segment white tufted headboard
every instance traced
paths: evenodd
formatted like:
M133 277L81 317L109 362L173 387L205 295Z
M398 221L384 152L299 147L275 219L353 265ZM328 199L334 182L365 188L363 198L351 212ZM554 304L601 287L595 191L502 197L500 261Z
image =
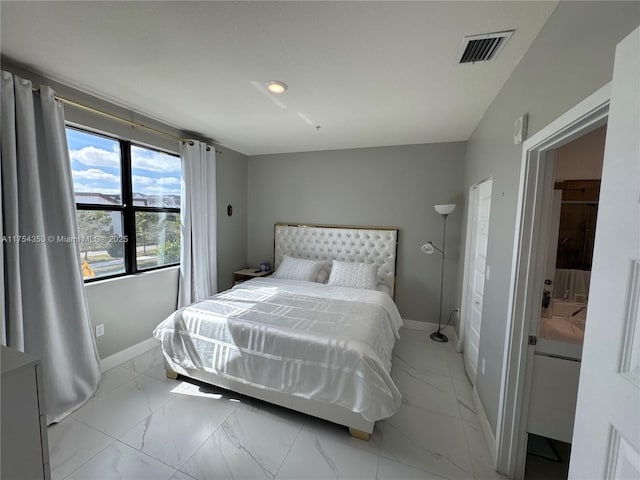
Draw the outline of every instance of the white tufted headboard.
M274 229L274 270L278 267L284 255L300 258L318 260L333 260L372 263L378 264L378 281L390 289L391 296L395 297L395 275L397 254L398 234L397 228L319 226L311 225L287 224L275 224Z

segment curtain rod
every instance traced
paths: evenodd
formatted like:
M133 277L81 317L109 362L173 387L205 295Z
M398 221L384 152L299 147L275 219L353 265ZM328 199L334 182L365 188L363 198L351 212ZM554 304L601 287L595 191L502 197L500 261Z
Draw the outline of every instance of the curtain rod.
M187 138L176 136L158 129L136 122L127 119L104 111L66 98L58 95L54 95L55 99L69 105L89 111L127 124L134 127L144 129L156 134L179 142L188 143L192 146L194 144L193 140ZM32 87L33 91L38 92L41 90L37 87ZM222 152L216 149L215 154L222 154ZM207 145L207 151L210 151L210 147Z

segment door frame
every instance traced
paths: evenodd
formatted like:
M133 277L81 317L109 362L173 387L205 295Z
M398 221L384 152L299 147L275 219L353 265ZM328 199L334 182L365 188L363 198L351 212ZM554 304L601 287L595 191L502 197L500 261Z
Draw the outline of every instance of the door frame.
M456 347L457 352L464 352L464 344L466 337L467 322L466 321L466 315L469 303L469 294L468 285L472 263L472 250L475 255L475 248L472 244L475 228L473 213L477 207L478 199L478 194L472 194L474 189L478 190L480 185L488 181L493 181L493 176L489 176L469 187L469 203L467 211L467 220L465 240L465 253L463 267L463 274L460 311L459 320L460 318L458 341ZM470 379L472 384L475 385L475 379Z
M498 470L512 478L523 479L526 456L526 424L529 405L528 401L531 388L534 349L528 345L528 335L537 335L546 245L546 233L549 223L554 171L554 150L607 122L612 85L608 83L535 134L523 144L510 285L507 326L496 436L497 455L496 466Z

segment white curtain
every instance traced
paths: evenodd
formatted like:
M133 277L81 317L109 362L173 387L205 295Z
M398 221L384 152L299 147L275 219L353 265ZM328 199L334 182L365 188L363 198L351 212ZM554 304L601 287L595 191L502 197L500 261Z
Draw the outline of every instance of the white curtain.
M181 148L182 168L181 242L181 259L178 308L186 306L217 293L217 263L216 228L217 217L216 208L216 166L215 149L197 141L183 143Z
M1 339L3 344L40 357L43 369L47 423L57 422L80 406L93 395L100 378L99 358L91 328L82 277L78 243L63 240L77 238L77 226L72 177L66 138L63 108L50 88L42 86L39 93L33 93L31 82L3 71L1 75L1 220L3 240L3 272L1 293L2 313Z

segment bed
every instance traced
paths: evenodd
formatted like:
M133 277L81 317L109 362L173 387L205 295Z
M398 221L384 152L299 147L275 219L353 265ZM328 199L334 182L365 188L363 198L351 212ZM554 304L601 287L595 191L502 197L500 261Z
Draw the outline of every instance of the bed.
M168 377L175 378L179 374L349 427L351 435L367 440L376 421L393 415L401 405L401 395L390 376L392 352L402 321L394 301L398 230L394 228L337 227L278 224L274 226L274 273L272 277L255 278L173 313L153 331L161 343Z

